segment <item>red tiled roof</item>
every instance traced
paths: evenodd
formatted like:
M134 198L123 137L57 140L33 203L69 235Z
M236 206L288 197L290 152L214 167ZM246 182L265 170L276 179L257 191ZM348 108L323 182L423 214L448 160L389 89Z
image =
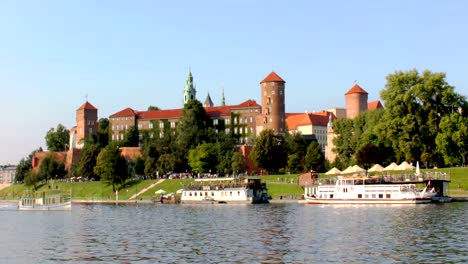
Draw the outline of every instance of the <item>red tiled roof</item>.
M169 119L178 118L182 116L182 109L171 109L167 110L156 110L142 111L138 112L138 118L143 119Z
M330 113L332 117L332 121L336 119L336 117L333 113L325 111L320 111L322 112L307 113L303 113L295 114L294 113L286 114L286 121L288 129L289 130L293 130L297 129L298 126L310 125L321 126L327 126L329 119L329 117Z
M111 118L114 117L124 117L133 116L137 115L137 112L134 110L130 108L125 108L125 109L118 112L110 116Z
M232 108L241 108L256 107L260 107L260 105L254 100L249 99L249 100L246 101L238 105L233 105Z
M365 90L360 87L359 85L355 84L345 95L357 93L366 94L368 94Z
M97 108L95 107L87 101L84 104L78 108L77 110L84 110L82 109L91 110L97 110Z
M368 110L383 109L383 105L381 104L379 100L374 101L370 102L368 104Z
M269 82L281 82L285 83L285 81L278 75L273 71L268 75L268 76L263 79L260 83Z

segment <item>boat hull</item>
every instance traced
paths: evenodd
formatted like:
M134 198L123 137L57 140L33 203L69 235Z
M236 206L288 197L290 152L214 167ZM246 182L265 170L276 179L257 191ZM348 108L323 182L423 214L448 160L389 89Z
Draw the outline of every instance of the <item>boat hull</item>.
M431 203L432 199L428 198L416 199L388 199L384 200L380 199L381 200L373 199L324 199L306 198L304 203L311 204L422 204Z
M44 205L24 206L18 206L18 210L25 211L67 211L71 210L71 202L67 202L69 203L60 204L48 205Z

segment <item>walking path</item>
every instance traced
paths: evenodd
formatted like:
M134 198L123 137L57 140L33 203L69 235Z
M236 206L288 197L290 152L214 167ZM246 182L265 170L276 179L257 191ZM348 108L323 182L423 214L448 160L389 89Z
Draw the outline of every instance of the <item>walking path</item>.
M12 184L0 184L0 190L4 188L8 187Z
M128 200L132 200L137 198L136 197L144 193L148 190L161 183L164 181L165 181L165 179L161 179L156 182L143 189L136 194L132 195Z

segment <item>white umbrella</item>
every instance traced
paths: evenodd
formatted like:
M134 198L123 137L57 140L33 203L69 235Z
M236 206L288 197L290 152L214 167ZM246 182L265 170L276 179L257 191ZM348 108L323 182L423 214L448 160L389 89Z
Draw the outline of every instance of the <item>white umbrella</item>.
M380 164L376 164L367 171L369 172L382 172L384 170L384 166L383 168Z
M354 168L351 166L350 166L343 171L341 172L344 174L346 174L353 173L352 169Z
M176 191L177 194L181 194L182 193L184 189L180 189Z
M362 168L357 165L353 165L355 166L349 167L344 171L342 172L343 174L360 173L366 172L366 170Z
M405 161L401 163L401 164L394 168L394 170L402 171L409 170L413 170L415 167L407 162Z
M420 175L420 170L419 163L417 160L416 169L415 175L418 176Z
M341 174L342 172L338 169L335 167L333 168L324 174L329 175Z
M162 189L158 189L160 190L155 191L155 194L162 194L166 193L166 191Z
M398 165L394 162L392 163L383 169L385 171L391 171L395 170L395 169Z

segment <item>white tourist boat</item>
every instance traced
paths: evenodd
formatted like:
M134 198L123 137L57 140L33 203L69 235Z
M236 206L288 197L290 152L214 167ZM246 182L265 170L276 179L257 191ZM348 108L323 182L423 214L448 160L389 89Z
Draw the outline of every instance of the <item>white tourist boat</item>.
M222 178L196 179L193 183L182 190L180 201L183 203L207 203L211 204L218 203L268 203L268 196L265 183L261 182L260 178L254 178L251 177L247 178Z
M443 175L446 179L437 179L431 176L425 178L412 175L393 175L391 176L341 176L331 179L316 179L311 186L305 187L304 201L309 204L415 204L437 202L439 197L447 197L445 195L448 183L447 175Z
M70 194L58 194L48 195L44 193L38 196L32 195L26 195L20 198L18 202L18 210L33 211L53 211L51 210L60 211L66 211L71 209L72 198Z

